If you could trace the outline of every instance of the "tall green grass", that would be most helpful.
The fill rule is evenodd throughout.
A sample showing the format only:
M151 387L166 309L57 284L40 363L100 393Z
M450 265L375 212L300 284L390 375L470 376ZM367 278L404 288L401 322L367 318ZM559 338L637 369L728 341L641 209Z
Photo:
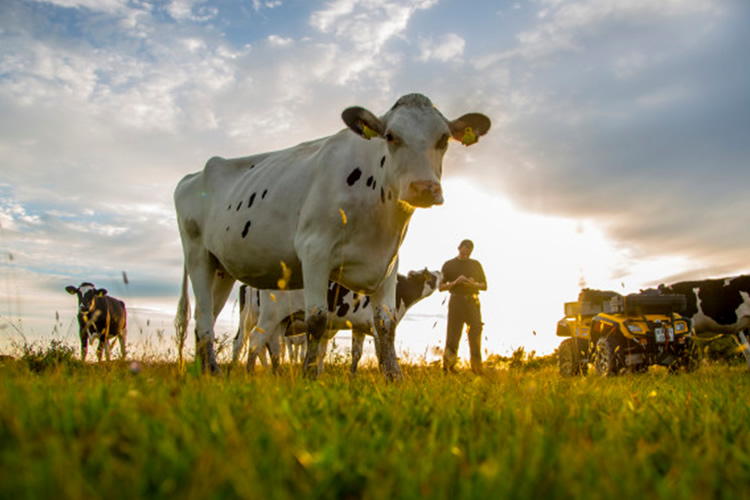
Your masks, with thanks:
M614 378L561 378L553 366L529 369L522 362L477 378L468 371L446 377L438 366L403 365L404 381L388 384L376 370L368 367L351 377L345 362L331 366L316 382L303 379L297 370L287 367L279 376L262 371L249 375L237 368L218 377L197 376L193 367L182 373L173 363L144 364L139 372L124 362L89 364L64 361L34 372L24 361L0 361L0 498L249 498L254 499L327 498L744 498L750 483L750 375L741 367L708 365L691 374L670 375L661 369Z

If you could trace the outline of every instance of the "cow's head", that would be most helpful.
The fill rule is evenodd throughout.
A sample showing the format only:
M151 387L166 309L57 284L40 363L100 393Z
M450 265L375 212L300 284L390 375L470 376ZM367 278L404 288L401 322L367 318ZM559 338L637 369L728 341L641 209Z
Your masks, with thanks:
M436 109L428 98L419 94L410 94L400 98L392 108L380 119L363 107L349 107L342 114L342 118L349 128L365 139L377 138L386 141L387 151L381 162L398 185L398 199L413 207L426 207L442 204L443 200L441 185L442 161L451 137L468 146L478 142L479 137L487 133L491 125L490 119L483 114L475 113L466 114L455 120L448 120Z
M68 286L64 289L72 295L77 295L79 304L79 313L83 314L90 313L95 309L95 297L101 297L107 294L107 289L98 289L91 283L85 282L78 287L72 286Z
M397 297L397 307L400 311L402 307L408 308L418 301L431 295L437 288L443 273L439 271L431 271L426 268L418 271L410 271L406 276L398 275L397 280L396 299Z

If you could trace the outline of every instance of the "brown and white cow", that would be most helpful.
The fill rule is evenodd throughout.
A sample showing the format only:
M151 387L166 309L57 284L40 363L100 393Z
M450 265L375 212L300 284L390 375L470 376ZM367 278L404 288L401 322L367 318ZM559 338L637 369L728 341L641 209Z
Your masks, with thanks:
M279 350L279 339L284 338L291 359L298 342L290 348L290 343L300 338L305 332L305 325L298 320L304 320L304 294L303 290L279 291L257 290L244 284L240 289L240 326L233 343L233 363L238 360L242 351L249 338L251 347L248 356L248 368L253 366L256 355L264 359L263 348L267 346L271 354L272 364L276 365L281 354ZM330 282L328 292L329 323L319 346L319 371L326 353L328 342L340 330L348 329L352 331L352 357L351 372L355 373L363 352L365 335L373 335L376 341L376 351L379 356L378 339L374 331L372 305L370 298L347 289L334 282ZM406 275L398 274L396 286L396 307L392 313L397 325L412 306L433 293L437 288L441 275L440 271L412 270Z
M126 353L127 319L125 303L108 295L106 289L101 288L97 289L92 283L84 282L78 287L68 285L65 289L69 294L78 296L78 311L79 333L81 344L81 358L85 361L87 354L89 340L98 340L97 355L98 360L101 361L103 350L108 362L110 358L111 346L118 338L120 346L121 359L125 359Z
M734 277L681 282L670 285L660 285L659 290L663 292L681 294L685 296L687 303L685 315L692 319L695 335L720 334L729 334L735 336L742 347L749 369L750 367L750 347L747 334L750 324L750 275L741 275Z
M317 376L317 351L328 321L327 294L329 279L371 297L386 375L390 378L401 378L395 351L395 323L391 317L395 306L395 284L398 252L415 209L442 204L442 161L451 137L469 146L488 131L492 122L484 114L470 113L453 120L446 119L424 95L412 94L401 97L381 118L361 107L346 108L341 115L348 128L335 134L283 150L233 159L211 158L203 170L181 179L174 193L177 217L184 254L184 271L189 276L195 296L196 350L204 369L219 372L214 347L214 323L237 280L259 289L304 289L306 322L309 346L304 363L306 375ZM184 284L175 322L178 338L184 338L188 317L188 291Z

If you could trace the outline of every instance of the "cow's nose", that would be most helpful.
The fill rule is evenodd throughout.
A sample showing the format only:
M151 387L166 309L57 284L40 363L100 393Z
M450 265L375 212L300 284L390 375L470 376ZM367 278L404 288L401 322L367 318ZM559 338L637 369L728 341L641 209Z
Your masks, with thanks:
M412 205L424 208L434 205L441 205L443 202L442 189L439 182L424 180L419 181L415 181L410 184L410 189L412 196Z

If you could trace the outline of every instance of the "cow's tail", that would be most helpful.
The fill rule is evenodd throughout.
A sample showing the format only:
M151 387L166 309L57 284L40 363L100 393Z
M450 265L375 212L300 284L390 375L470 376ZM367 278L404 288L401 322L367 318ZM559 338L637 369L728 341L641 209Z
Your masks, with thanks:
M188 324L190 320L190 307L188 287L188 276L186 268L183 268L183 277L181 289L181 293L177 308L176 316L174 322L176 333L176 340L178 351L178 361L181 369L183 366L183 352L187 331Z

